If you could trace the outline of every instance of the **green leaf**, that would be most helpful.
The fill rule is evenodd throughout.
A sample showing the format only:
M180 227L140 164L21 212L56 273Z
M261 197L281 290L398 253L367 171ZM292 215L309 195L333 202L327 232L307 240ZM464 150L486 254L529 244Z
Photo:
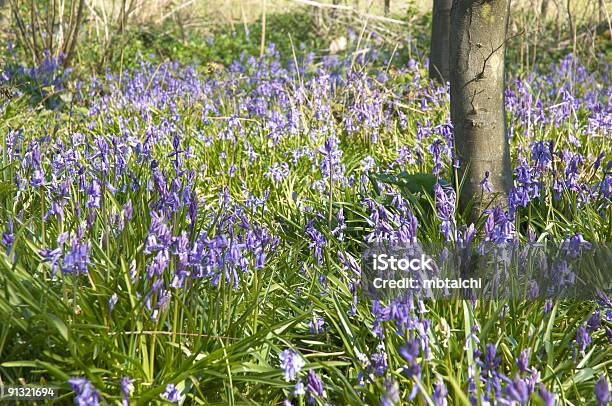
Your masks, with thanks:
M432 196L434 192L434 185L439 182L443 186L449 186L448 182L437 177L429 173L418 173L410 174L406 172L402 172L396 175L390 174L372 174L371 177L381 182L398 186L405 192L412 194L424 193Z
M48 314L47 317L50 322L58 331L62 337L65 341L68 341L68 329L65 323L55 315L53 314Z

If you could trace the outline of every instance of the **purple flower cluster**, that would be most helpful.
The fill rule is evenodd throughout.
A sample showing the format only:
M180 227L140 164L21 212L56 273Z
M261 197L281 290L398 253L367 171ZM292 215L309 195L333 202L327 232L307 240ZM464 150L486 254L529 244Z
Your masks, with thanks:
M497 352L497 347L490 343L486 345L484 355L477 348L474 352L474 358L476 363L480 369L480 374L479 378L486 388L481 395L481 401L485 402L512 405L527 405L533 394L537 394L547 405L555 405L554 396L549 393L540 381L540 373L534 368L529 368L530 349L524 349L516 360L516 364L519 370L512 379L506 376L501 370L501 358ZM473 386L470 395L473 404L477 403Z
M168 384L165 389L165 391L161 394L160 395L161 398L167 400L168 402L175 403L179 403L184 397L181 392L174 384Z
M283 370L284 378L286 382L294 381L301 370L304 366L305 362L301 356L296 352L290 349L286 349L279 354L279 359L281 366Z
M436 405L447 405L450 401L445 383L429 361L436 355L429 340L437 336L425 303L410 296L371 304L371 313L357 300L361 273L353 243L414 243L436 226L446 241L466 246L476 244L477 226L458 224L456 191L444 184L450 168L457 165L453 151L453 129L445 114L438 114L448 101L448 87L435 85L422 78L415 59L396 73L409 79L389 86L389 73L352 68L377 57L375 50L342 60L329 55L316 62L311 54L284 67L273 44L261 59L244 55L220 75L202 76L195 67L144 59L137 68L90 79L80 87L84 124L67 134L33 134L17 129L6 134L6 155L15 189L10 195L19 210L3 219L2 250L16 262L29 248L17 236L30 235L43 268L59 281L105 269L116 256L128 263L130 284L149 322L162 325L175 297L194 295L193 285L214 289L250 283L250 275L273 264L279 247L290 250L295 245L286 233L274 234L293 225L308 247L296 267L329 265L329 274L317 271L318 285L325 294L332 291L330 281L345 281L350 305L346 315L371 323L371 335L363 342L355 340L360 388L382 387L381 405L397 404L403 394L397 373L409 381L408 401L417 399L421 377L438 376L430 396ZM483 244L503 245L518 242L523 211L545 204L591 204L600 213L608 213L612 199L612 163L609 150L593 152L592 144L612 137L611 92L597 83L599 79L568 58L553 68L549 76L539 75L515 80L506 93L516 155L513 186L506 209L498 206L484 213ZM530 365L538 356L536 348L520 351L510 376L494 343L474 352L475 364L469 365L466 385L473 403L526 404L536 395L547 405L555 405L555 397L541 384L537 367ZM286 402L305 395L311 403L328 401L323 381L331 378L309 364L295 351L287 348L278 355L284 381L292 383ZM436 210L432 228L421 216L426 212L400 187L370 179L370 175L389 175L394 170L432 173L437 178L430 201ZM577 326L573 344L577 354L585 354L604 334L611 338L612 307L606 296L588 319ZM3 81L29 77L60 90L67 78L58 61L47 58L39 68L3 72ZM84 378L70 379L78 404L101 404L101 394ZM119 288L101 301L112 319L129 304L120 277ZM336 323L316 309L308 328L322 340ZM569 258L590 246L581 234L574 234L561 244ZM609 384L603 375L594 387L597 404L609 403ZM160 397L177 403L186 396L173 384L168 384ZM128 403L132 381L126 377L120 384L123 405ZM562 262L554 265L561 285L572 278ZM493 192L489 173L483 173L482 192ZM476 327L466 340L480 346ZM19 234L19 228L37 224L29 233ZM391 152L390 156L374 154L374 148ZM538 237L529 223L528 240ZM477 383L485 387L478 400ZM509 317L506 306L500 318ZM31 207L42 209L33 215Z
M391 207L387 207L371 198L365 198L364 202L369 214L367 221L372 231L364 237L367 242L375 242L379 243L385 241L407 243L416 241L417 237L418 220L413 214L408 202L401 194L394 190L389 188L386 195L391 198Z
M325 400L327 396L323 382L318 374L312 368L308 371L306 379L306 385L304 385L301 372L303 367L306 365L304 359L296 351L287 349L279 353L280 366L283 371L284 380L287 382L296 382L293 389L291 396L298 397L308 394L309 403L314 403L318 400L327 405ZM289 397L285 399L285 404L292 404Z
M95 388L90 381L84 378L71 378L68 382L71 386L76 395L75 399L75 403L79 406L97 406L101 405L101 402L99 393Z
M441 221L440 230L445 237L447 241L456 241L457 237L455 215L456 194L453 189L442 187L438 182L434 186L434 190L436 205L437 216Z

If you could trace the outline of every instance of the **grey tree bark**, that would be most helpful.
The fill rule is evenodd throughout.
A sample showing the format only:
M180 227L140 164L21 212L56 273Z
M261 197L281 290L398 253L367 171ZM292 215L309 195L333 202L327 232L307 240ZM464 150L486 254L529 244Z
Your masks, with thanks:
M429 77L440 82L444 83L449 80L450 25L451 25L450 17L453 0L434 0L433 5L431 39L430 46Z
M451 47L450 56L451 118L454 127L456 156L460 164L458 175L463 184L460 196L460 208L465 209L472 206L472 215L479 214L482 209L498 204L506 207L508 193L512 185L512 175L506 125L504 98L505 80L504 59L510 0L455 0L451 14ZM481 182L487 175L493 192L482 191Z

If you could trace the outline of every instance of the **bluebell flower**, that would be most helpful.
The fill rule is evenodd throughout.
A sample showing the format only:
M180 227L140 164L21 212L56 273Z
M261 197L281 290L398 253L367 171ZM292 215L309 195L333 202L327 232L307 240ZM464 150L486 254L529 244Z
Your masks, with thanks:
M61 265L62 273L71 273L77 275L87 273L90 262L89 257L89 244L86 242L81 242L74 238L69 252L65 255Z
M63 254L62 248L57 248L52 250L50 249L44 249L39 252L42 258L42 262L48 262L51 267L51 277L55 276L60 266L61 259Z
M561 249L565 252L572 258L576 258L585 250L589 250L593 245L587 241L583 238L582 234L578 233L562 241L561 245Z
M371 358L371 363L374 373L379 376L384 376L385 373L388 367L387 355L385 351L384 352L384 347L380 346L379 351L372 353Z
M608 406L611 400L609 385L605 375L602 375L595 385L594 392L597 406Z
M434 385L434 390L432 394L432 398L436 406L447 406L448 404L447 395L448 397L448 391L442 379L438 379Z
M342 208L341 208L336 215L335 218L337 225L332 231L332 235L336 236L336 239L341 242L344 240L344 231L347 227L345 221L344 212Z
M436 139L427 147L428 151L432 154L434 166L433 165L432 173L435 175L442 175L444 172L443 159L442 155L443 149L443 141L439 139Z
M400 347L400 355L408 362L403 368L403 373L409 378L416 378L420 379L421 375L421 367L417 360L419 353L421 345L417 340L408 340L405 346ZM407 399L412 400L417 395L418 387L416 383L409 394Z
M170 383L166 387L165 391L161 394L160 393L160 397L170 402L175 403L179 403L184 397L174 384Z
M506 387L505 392L507 397L511 400L517 402L522 405L528 404L530 396L530 392L527 383L521 378L517 375Z
M368 172L376 166L375 159L370 156L366 156L361 162L362 168L364 172Z
M550 167L552 164L552 159L553 141L551 140L549 141L535 141L531 143L532 160L533 160L537 167L541 169Z
M501 360L501 357L497 355L497 349L495 345L491 343L486 344L485 359L481 366L483 369L483 371L495 373L498 371Z
M548 314L552 310L553 306L554 305L552 300L550 299L546 299L544 305L544 310L543 308L544 314Z
M324 386L322 381L313 369L308 371L307 379L307 391L309 392L311 400L315 397L321 398L325 396Z
M398 149L398 156L394 161L398 166L402 167L407 164L410 165L415 164L416 160L410 147L405 145L401 145Z
M588 333L592 333L598 329L601 325L602 324L602 320L601 311L597 310L592 313L592 314L587 321L587 325L586 326Z
M455 219L454 217L455 211L455 207L456 193L451 189L442 187L438 182L434 186L434 190L436 205L437 217L442 221L440 229L447 241L456 241Z
M383 388L385 392L380 399L380 406L395 406L399 404L400 398L400 391L398 383L391 377L387 377L383 382Z
M478 405L478 401L476 392L475 370L474 365L469 365L468 368L468 389L469 399L472 406L474 406Z
M331 136L326 138L324 145L318 152L323 156L320 162L320 171L322 179L330 179L334 182L342 182L345 180L344 175L345 168L341 161L343 152L339 147L339 142L337 138Z
M295 380L305 363L302 357L296 352L290 349L286 349L279 354L280 365L283 370L284 377L285 381L289 382Z
M515 360L520 372L524 372L527 373L531 372L528 367L529 363L529 358L531 350L527 348L520 352L519 357Z
M497 206L490 212L485 222L484 229L484 241L486 242L490 241L499 244L511 243L517 239L514 224L509 215L503 211L501 207Z
M111 314L114 308L114 307L118 301L118 295L115 293L114 292L108 300L109 312Z
M95 179L93 179L87 192L88 198L87 203L86 201L86 206L90 208L100 208L100 199L102 194L99 182Z
M544 402L544 406L555 406L556 401L555 400L555 396L546 389L544 385L540 383L538 393L540 397L543 401Z
M309 329L311 334L319 334L323 331L323 327L325 322L324 318L320 318L315 316L314 319L309 322Z
M592 340L585 326L583 325L582 325L577 328L575 340L580 352L584 353L588 345L591 344Z
M127 200L129 201L123 206L122 211L123 219L125 224L129 223L133 216L133 208L131 200Z
M479 184L481 188L484 192L489 192L490 194L493 190L492 189L492 184L490 180L490 175L489 171L486 171L485 174L484 178L481 180Z
M274 183L280 183L284 179L288 177L289 173L289 165L285 162L280 162L282 163L275 162L268 170L264 175L264 177L272 179Z
M1 243L4 245L5 249L6 255L10 255L15 238L14 232L13 229L13 221L9 219L7 226L7 229L2 235Z
M323 234L314 227L314 220L311 220L306 224L305 231L310 240L309 246L313 251L314 256L316 259L318 264L321 264L322 258L322 252L323 248L327 245L327 241Z
M134 388L133 384L134 380L127 377L123 377L120 382L120 386L122 397L122 406L128 406L129 404L129 396L130 396L134 389Z
M417 130L416 133L416 137L417 141L421 141L432 134L431 124L429 120L430 119L425 119L424 123L422 125L418 120L416 123Z
M98 392L95 388L90 381L84 378L77 377L69 379L68 382L71 386L76 395L75 399L75 403L79 406L99 406L101 403L100 397Z
M301 396L305 394L305 387L302 381L301 377L298 377L298 380L294 387L294 391L293 392L294 396Z

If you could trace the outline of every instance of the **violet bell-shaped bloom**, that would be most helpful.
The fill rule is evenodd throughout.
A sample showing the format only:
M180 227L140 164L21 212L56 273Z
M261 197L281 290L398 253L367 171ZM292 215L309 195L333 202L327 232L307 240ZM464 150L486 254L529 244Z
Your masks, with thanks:
M69 379L68 382L71 386L76 395L75 398L75 403L79 406L97 406L101 405L99 393L95 388L90 381L84 378L78 377Z
M174 384L173 385L172 383L167 385L165 390L161 395L160 393L160 397L172 403L179 403L184 397Z
M605 375L602 375L596 384L594 389L596 402L597 406L608 406L611 400L609 386Z
M301 369L305 366L305 362L301 356L296 352L290 349L286 349L279 354L279 359L281 367L283 371L285 381L289 382L295 380Z

